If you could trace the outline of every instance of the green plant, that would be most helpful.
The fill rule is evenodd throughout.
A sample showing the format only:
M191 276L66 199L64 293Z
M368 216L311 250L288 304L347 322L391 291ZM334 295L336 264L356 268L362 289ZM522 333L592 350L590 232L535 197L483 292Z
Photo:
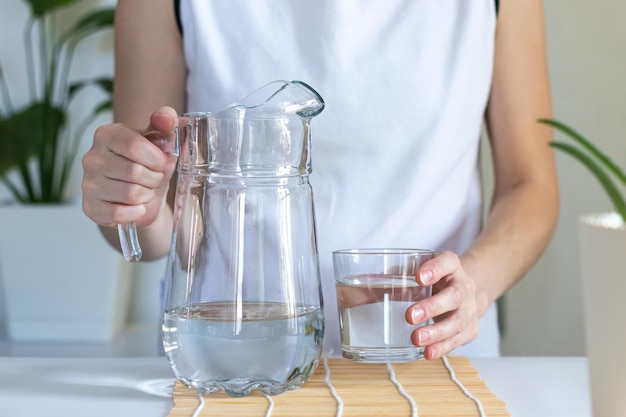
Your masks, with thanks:
M578 144L580 146L576 146L560 141L553 141L549 144L555 148L565 152L579 161L594 175L608 195L615 209L626 224L626 196L619 190L623 190L626 185L626 173L604 153L597 148L591 141L564 123L553 119L540 119L539 122L549 125L561 132Z
M72 81L68 80L75 49L79 42L94 33L113 26L114 8L108 8L86 13L71 29L60 31L57 27L58 11L82 0L26 0L31 12L24 28L23 36L29 96L29 103L19 110L13 106L7 82L0 66L0 172L0 178L17 201L23 203L63 203L71 169L76 158L81 139L89 125L101 113L111 109L112 78ZM68 107L74 97L89 85L97 86L105 92L106 98L94 107L87 117L70 134ZM10 169L17 169L17 180L12 180L7 174Z

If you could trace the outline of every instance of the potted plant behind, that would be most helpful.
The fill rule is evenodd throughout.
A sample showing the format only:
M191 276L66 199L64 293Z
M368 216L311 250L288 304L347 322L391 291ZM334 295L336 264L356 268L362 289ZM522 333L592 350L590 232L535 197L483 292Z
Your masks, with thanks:
M108 8L87 12L67 29L59 27L59 13L68 6L82 0L26 0L30 12L23 34L29 102L23 108L15 108L11 99L9 85L0 66L0 180L12 197L10 201L0 203L0 281L4 286L8 335L12 340L99 341L110 340L125 322L128 287L128 282L121 257L104 242L96 226L83 215L80 205L68 200L68 185L81 142L90 124L101 114L111 109L112 78L71 80L70 72L77 45L86 38L97 32L113 28L114 8ZM73 130L70 124L70 105L79 93L90 86L101 89L105 96Z
M608 195L614 207L614 212L584 214L580 219L579 230L580 265L581 270L584 310L584 329L589 370L593 415L597 417L605 417L623 415L626 411L626 396L623 391L626 386L626 360L623 355L623 348L626 344L626 303L624 299L626 292L626 200L624 191L626 186L626 175L622 169L588 139L564 123L551 119L541 119L540 122L551 126L573 141L575 145L561 141L552 141L551 146L564 152L579 161L594 175Z

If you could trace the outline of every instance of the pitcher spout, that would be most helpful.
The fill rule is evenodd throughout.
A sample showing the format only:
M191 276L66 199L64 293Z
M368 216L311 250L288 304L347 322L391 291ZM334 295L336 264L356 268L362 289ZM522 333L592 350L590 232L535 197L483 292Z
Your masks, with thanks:
M245 109L247 112L251 112L266 117L274 115L278 117L289 115L297 115L301 117L311 118L321 113L325 106L324 101L320 94L307 84L301 81L296 80L294 81L274 81L258 89L232 104L229 108Z

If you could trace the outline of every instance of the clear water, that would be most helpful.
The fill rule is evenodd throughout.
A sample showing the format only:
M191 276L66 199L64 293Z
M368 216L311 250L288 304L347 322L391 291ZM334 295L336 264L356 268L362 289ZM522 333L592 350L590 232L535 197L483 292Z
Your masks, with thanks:
M419 286L414 278L408 279L402 276L360 275L344 278L336 283L342 342L342 355L353 360L368 362L405 361L420 359L423 357L423 348L412 345L411 336L414 330L430 322L411 325L406 321L405 314L408 307L431 294L431 288Z
M238 308L230 303L215 302L197 304L168 311L164 314L163 337L165 351L176 376L185 384L203 393L209 393L223 390L231 396L246 396L255 388L272 396L286 390L300 387L316 368L321 354L323 330L322 314L319 306L296 306L278 303L244 303Z

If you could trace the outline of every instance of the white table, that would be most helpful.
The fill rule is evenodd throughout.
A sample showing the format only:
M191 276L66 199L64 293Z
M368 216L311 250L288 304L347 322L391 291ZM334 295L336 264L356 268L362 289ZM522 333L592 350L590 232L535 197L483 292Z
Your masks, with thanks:
M592 417L589 388L586 358L574 357L503 357L491 359L471 359L472 363L488 386L495 395L506 402L512 417Z
M86 357L78 358L56 357L0 357L0 416L23 417L45 416L50 417L118 417L167 416L171 408L171 391L174 379L166 359L162 357L139 357L131 358L109 357ZM470 359L488 386L496 395L507 403L512 417L591 417L587 377L586 358L573 357L505 357L485 359Z

